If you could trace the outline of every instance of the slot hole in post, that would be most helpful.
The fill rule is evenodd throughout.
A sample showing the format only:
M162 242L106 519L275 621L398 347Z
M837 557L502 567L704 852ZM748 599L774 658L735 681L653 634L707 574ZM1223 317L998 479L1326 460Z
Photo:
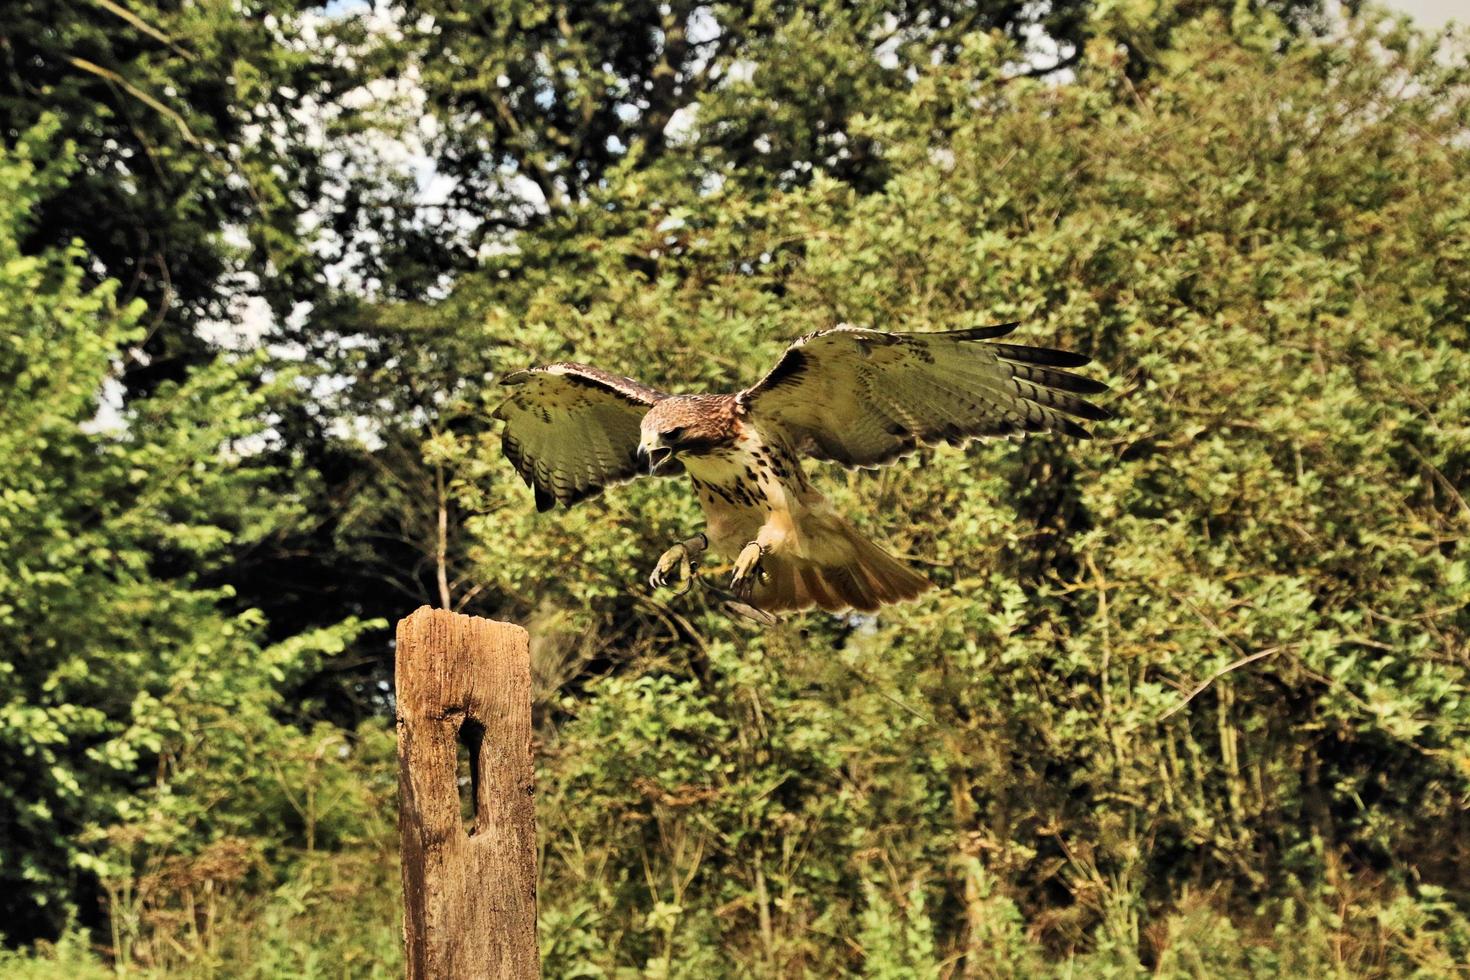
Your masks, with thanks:
M466 835L473 836L476 828L477 802L481 778L480 758L485 732L483 724L472 718L466 717L459 727L457 739L458 743L456 777L462 822Z

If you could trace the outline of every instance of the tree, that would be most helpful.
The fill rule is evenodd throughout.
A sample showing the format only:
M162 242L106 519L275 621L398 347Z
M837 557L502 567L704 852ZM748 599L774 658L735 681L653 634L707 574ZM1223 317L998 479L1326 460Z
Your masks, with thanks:
M308 383L295 350L268 347L271 340L304 345L304 356L334 350L342 335L355 330L362 295L416 296L461 261L410 206L417 191L414 175L385 156L405 122L392 89L396 52L369 15L320 13L324 4L283 0L201 3L20 0L0 6L0 145L12 146L45 116L74 147L78 165L51 192L36 198L19 247L26 255L81 246L85 284L116 280L120 305L144 301L141 328L113 353L122 398L143 397L213 361L220 349L267 350L238 369L257 380L286 369L301 379L251 403L279 437L261 448L256 475L263 490L310 510L251 540L236 539L231 557L211 565L204 584L235 590L225 601L237 610L266 609L268 640L278 640L335 623L341 608L383 606L373 580L352 570L354 541L339 546L338 526L359 484L373 475L328 435L337 420L313 409L313 385L330 386L333 361ZM356 710L327 679L314 679L341 718ZM309 328L292 335L286 324L309 319ZM302 494L303 481L320 489Z
M881 186L889 172L875 150L850 124L907 91L918 74L940 64L955 64L966 36L995 30L1018 44L1021 75L1051 75L1074 64L1096 26L1089 0L1042 4L934 2L821 2L709 3L702 0L561 3L483 0L468 4L405 0L394 8L439 132L435 144L438 172L454 181L449 210L476 229L473 242L495 241L498 231L531 226L580 202L621 160L649 166L672 152L682 160L689 181L736 177L785 185L804 180L815 169L869 191ZM1117 8L1118 38L1147 66L1177 23L1213 3L1167 4L1147 17ZM1317 0L1290 0L1270 5L1304 27L1319 9Z
M754 636L700 598L649 593L640 576L662 547L700 524L688 493L671 482L636 482L570 511L536 515L485 420L454 431L460 468L486 474L460 491L484 609L534 627L550 717L540 784L550 801L544 888L550 971L687 968L702 975L939 971L944 963L1032 976L1049 957L1099 972L1154 967L1223 974L1448 971L1470 948L1463 823L1470 747L1466 482L1470 480L1467 92L1464 64L1400 26L1369 18L1342 38L1291 44L1277 20L1210 14L1180 23L1145 79L1110 37L1094 40L1066 86L1013 77L1014 51L981 34L854 128L880 150L893 176L873 194L824 173L785 189L736 176L716 187L689 182L682 161L619 163L575 205L464 280L436 314L464 377L574 356L673 389L731 389L759 374L793 335L839 322L920 330L1021 318L1028 339L1094 352L1114 382L1116 420L1087 445L1048 440L933 453L877 476L825 473L822 485L881 539L925 566L940 588L919 604L858 621L812 615ZM487 420L499 393L465 383L453 412Z
M137 315L77 270L80 254L9 247L0 266L0 376L14 392L0 436L0 616L7 619L0 759L17 778L0 796L4 873L51 904L88 901L76 867L96 869L110 889L109 920L159 967L175 958L267 976L386 960L394 941L386 728L298 730L335 685L334 718L385 711L383 657L337 676L311 665L354 633L306 631L304 619L431 600L528 624L538 684L544 962L549 975L1449 975L1470 957L1465 800L1470 791L1470 508L1469 88L1462 48L1438 46L1376 15L1314 39L1247 5L1118 4L1091 11L1070 78L1029 78L1004 35L973 30L837 115L873 167L850 170L835 154L725 153L721 140L775 104L872 57L857 9L806 6L749 47L751 76L732 65L657 153L633 134L561 203L517 227L431 302L384 302L303 328L333 359L303 397L278 394L294 380L216 357L125 407L113 431L83 430L113 350L136 337ZM841 321L923 330L1019 317L1027 340L1089 350L1112 382L1115 418L1086 445L1046 439L931 452L879 474L817 473L836 503L940 586L919 603L868 617L801 616L762 633L730 620L700 589L680 598L645 587L647 564L701 521L687 487L641 480L571 510L540 515L502 457L492 419L501 371L574 356L674 389L735 388L760 373L794 335ZM10 160L12 222L65 179ZM812 105L756 129L809 149ZM244 575L272 606L269 626L222 586ZM226 878L232 890L202 927L191 902ZM335 573L316 609L308 604L303 565ZM181 954L169 942L191 926L205 938ZM122 884L148 881L151 898L136 903ZM387 582L367 599L357 575Z
M7 394L0 408L0 522L4 541L0 577L0 676L0 762L8 774L0 793L0 916L10 942L54 934L76 911L95 922L103 852L84 836L138 814L147 790L168 794L183 746L198 737L198 726L223 716L254 724L257 737L273 730L278 686L357 633L354 621L272 647L260 643L263 621L257 612L227 612L230 591L201 584L233 548L259 539L302 511L301 499L259 494L270 475L252 456L251 442L264 438L259 419L270 389L246 386L254 366L219 358L119 409L99 411L99 397L115 381L118 352L145 333L143 300L120 303L118 282L89 283L88 253L80 243L30 254L23 248L39 205L68 184L80 164L74 146L56 141L57 123L45 120L0 154L0 375ZM224 752L216 738L205 745Z
M363 131L386 123L388 106L351 95L382 67L363 17L326 18L309 12L322 5L288 0L114 3L109 0L17 0L0 8L0 142L11 146L45 115L57 121L80 161L63 193L41 200L22 247L29 253L82 241L94 279L117 279L123 300L142 299L147 305L146 327L124 377L128 390L146 393L162 380L179 380L190 366L208 358L214 335L200 335L201 324L234 323L246 297L264 297L279 317L331 297L325 270L337 263L356 262L371 277L383 252L399 252L413 215L400 209L405 178L374 157Z

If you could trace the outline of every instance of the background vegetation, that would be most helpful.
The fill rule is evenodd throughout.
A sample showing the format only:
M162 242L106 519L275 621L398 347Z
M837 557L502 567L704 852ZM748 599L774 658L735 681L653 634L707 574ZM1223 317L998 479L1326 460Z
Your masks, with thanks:
M393 976L400 970L389 622L425 601L521 622L535 637L544 972L553 977L1449 976L1470 960L1470 72L1464 38L1426 38L1377 14L1247 2L556 4L508 0L313 9L280 0L21 0L0 8L0 784L0 972L7 976ZM1087 445L1045 439L931 452L879 474L821 473L824 488L941 587L879 617L801 616L764 633L729 619L701 596L648 592L643 576L662 547L699 526L691 495L672 483L630 485L573 511L538 516L498 449L496 373L572 356L678 389L741 387L799 333L840 322L925 330L1014 317L1028 340L1090 351L1113 386L1113 420Z

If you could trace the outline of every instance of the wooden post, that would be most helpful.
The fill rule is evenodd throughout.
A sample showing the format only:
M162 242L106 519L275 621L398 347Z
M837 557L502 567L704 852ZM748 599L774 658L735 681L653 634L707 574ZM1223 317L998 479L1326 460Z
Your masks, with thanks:
M486 979L533 980L540 975L536 933L534 782L531 751L531 702L528 634L520 627L424 606L397 624L396 678L401 854L405 905L404 934L407 976L412 980ZM461 739L469 749L475 814L473 833L465 832L456 770Z

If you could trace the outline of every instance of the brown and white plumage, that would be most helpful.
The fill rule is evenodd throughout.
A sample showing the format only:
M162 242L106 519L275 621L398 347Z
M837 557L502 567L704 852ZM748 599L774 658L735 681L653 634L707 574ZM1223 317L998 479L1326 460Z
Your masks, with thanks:
M524 388L501 404L493 416L505 421L501 444L507 457L534 492L538 511L550 510L559 501L567 507L595 495L608 486L626 481L641 473L636 456L641 421L649 408L667 394L630 379L581 364L558 363L508 374L500 383Z
M1106 385L1061 369L1087 364L1087 357L1069 352L995 342L1016 327L1008 324L934 333L896 333L843 326L807 335L792 344L762 380L738 394L674 396L586 365L563 363L515 373L504 381L520 387L495 413L504 421L504 452L534 491L539 509L572 504L646 471L688 473L707 517L707 541L716 551L738 556L733 587L739 597L768 612L809 607L869 609L915 597L930 584L855 531L807 481L799 457L810 456L852 467L882 466L923 446L1032 432L1057 432L1088 439L1076 419L1101 420L1109 415L1079 396L1106 391Z
M1077 396L1107 390L1104 384L1057 369L1088 364L1088 357L1069 352L987 341L1010 333L1018 324L1008 324L934 333L893 333L845 326L810 334L793 343L763 380L737 396L744 410L784 429L804 453L848 466L877 467L916 450L918 444L962 444L974 438L1051 431L1087 438L1087 434L1071 417L1100 421L1108 415Z

